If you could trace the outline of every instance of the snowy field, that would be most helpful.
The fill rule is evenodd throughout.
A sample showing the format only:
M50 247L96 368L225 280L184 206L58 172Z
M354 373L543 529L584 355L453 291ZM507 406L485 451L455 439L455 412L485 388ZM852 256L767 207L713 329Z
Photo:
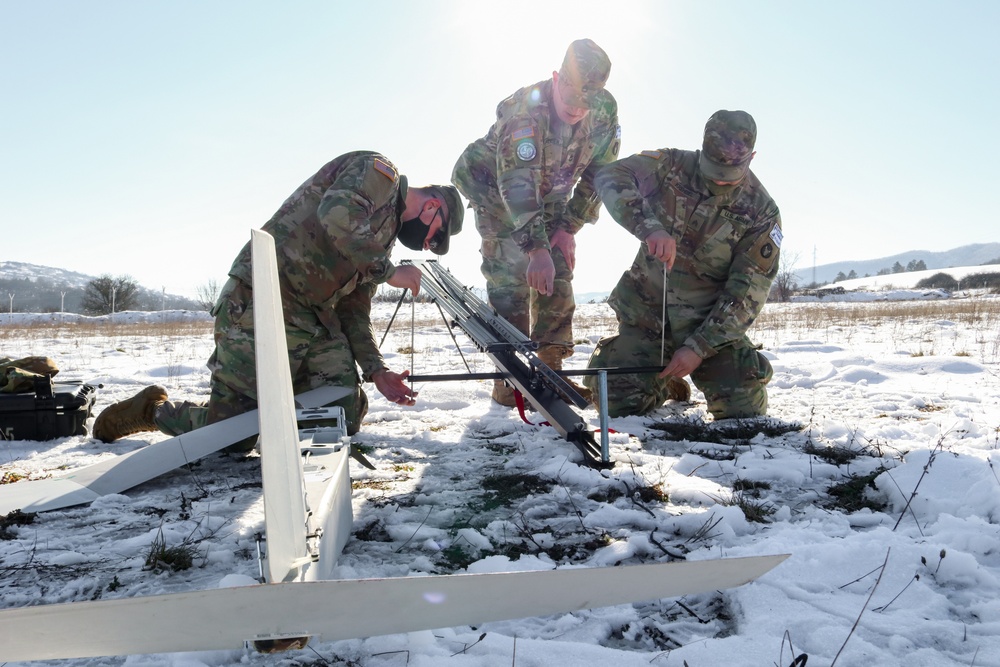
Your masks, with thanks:
M378 468L373 472L353 465L354 531L337 572L343 578L586 567L787 553L792 557L755 582L736 589L560 615L329 643L317 640L303 650L270 657L243 650L64 661L60 665L323 665L353 667L788 666L803 653L814 666L1000 666L1000 297L980 294L961 299L770 304L751 334L774 364L769 421L713 424L697 391L689 404L670 404L652 415L611 420L612 471L598 471L578 465L581 455L550 428L524 424L515 411L492 405L487 381L425 383L413 409L389 404L370 389L371 410L355 440ZM258 459L221 454L87 506L39 514L28 524L0 529L0 608L216 588L223 579L257 576L254 535L263 527ZM0 315L0 356L48 355L58 362L64 378L103 384L94 413L151 383L163 384L173 398L201 398L207 395L210 324L195 317L181 322L162 314L30 324L28 316ZM4 484L55 475L166 437L142 433L107 446L83 436L47 442L0 442L0 475ZM434 373L466 370L434 305L404 306L382 348L394 370ZM577 312L577 346L568 366L584 366L599 337L613 332L613 321L606 305L582 305ZM188 562L146 564L155 541L189 556ZM492 371L485 357L458 331L462 354L473 371ZM380 339L394 305L383 304L374 315ZM30 640L6 636L0 624L0 664L5 644ZM598 415L591 409L583 416L596 427Z

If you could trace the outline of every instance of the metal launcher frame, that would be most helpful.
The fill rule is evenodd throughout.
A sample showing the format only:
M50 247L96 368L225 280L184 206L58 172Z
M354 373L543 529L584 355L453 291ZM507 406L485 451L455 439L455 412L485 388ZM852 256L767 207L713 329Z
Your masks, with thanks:
M502 377L521 393L532 405L565 439L578 447L590 466L608 468L613 466L581 416L575 412L569 404L583 409L589 404L565 379L542 362L535 353L538 346L471 291L435 260L403 260L403 264L412 264L422 271L421 287L445 311L453 318L456 325L465 332L478 348L489 356L500 370Z

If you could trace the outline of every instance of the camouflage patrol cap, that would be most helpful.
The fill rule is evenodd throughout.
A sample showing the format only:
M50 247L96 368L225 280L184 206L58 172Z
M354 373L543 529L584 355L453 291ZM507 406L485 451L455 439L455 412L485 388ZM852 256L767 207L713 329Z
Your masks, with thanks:
M700 170L705 178L716 181L733 182L740 181L747 172L754 148L756 136L756 125L751 115L744 111L721 110L714 113L706 124L702 151L700 157Z
M443 255L449 251L450 237L456 235L462 230L464 217L464 206L458 191L454 186L446 185L429 185L440 198L444 199L448 213L448 217L441 229L432 239L430 249L434 254Z
M568 105L581 108L590 108L595 106L609 76L611 63L607 53L590 39L581 39L572 42L567 51L559 73L558 81L562 98Z

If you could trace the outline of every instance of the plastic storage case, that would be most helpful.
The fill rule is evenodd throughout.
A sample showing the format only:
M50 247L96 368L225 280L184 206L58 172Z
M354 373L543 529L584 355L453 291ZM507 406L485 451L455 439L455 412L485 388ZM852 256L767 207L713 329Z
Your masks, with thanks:
M86 435L86 419L90 417L96 394L97 386L78 382L54 382L48 377L36 379L33 393L0 393L0 440L48 440L67 436Z

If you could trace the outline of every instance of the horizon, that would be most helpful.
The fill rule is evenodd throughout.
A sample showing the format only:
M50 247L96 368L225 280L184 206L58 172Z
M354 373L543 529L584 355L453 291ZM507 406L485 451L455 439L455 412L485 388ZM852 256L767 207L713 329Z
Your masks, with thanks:
M745 108L760 128L753 169L782 210L785 257L816 265L942 243L942 213L926 204L928 191L948 192L951 202L979 202L1000 137L980 129L1000 98L992 64L1000 60L992 29L1000 20L1000 4L981 0L950 5L896 0L873 4L856 0L827 5L774 0L759 3L633 0L608 9L604 2L509 2L502 6L446 0L414 4L360 6L304 1L275 5L221 0L216 3L111 0L89 5L46 0L30 4L8 2L0 32L0 73L9 97L0 129L0 200L4 201L5 260L59 266L88 275L131 274L143 285L190 297L209 280L222 281L239 249L301 182L334 156L364 147L385 153L415 185L446 182L463 147L487 132L500 101L517 89L551 77L571 40L590 36L607 51L613 63L608 88L619 102L623 157L653 147L699 148L705 120L718 108ZM610 290L640 245L602 210L600 221L579 234L576 291ZM471 220L442 261L467 284L480 284L479 241ZM988 242L996 226L990 214L965 215L959 203L946 228L949 246ZM546 31L521 33L512 43L508 17L532 16ZM958 152L963 169L933 167ZM413 256L397 246L393 261Z
M871 288L882 289L887 285L903 289L913 288L915 282L924 277L938 273L954 272L953 277L957 279L983 271L1000 270L1000 263L983 263L933 267L923 270L904 270L900 272L888 272L884 274L870 273L852 279L838 280L834 278L818 281L815 286L838 285L863 292L868 287L861 282L868 280L874 281ZM991 244L971 244L943 251L908 251L896 255L868 260L855 260L859 263L865 263L882 261L889 262L908 253L950 254L970 246ZM608 297L613 287L602 290L574 291L576 304L588 303L599 297ZM792 272L799 278L799 289L806 289L814 285L805 282L804 272L812 271L812 267L795 267ZM71 271L58 267L30 264L38 268L77 274L89 279L98 277ZM852 260L814 267L829 272L834 267L844 264L850 264ZM202 295L192 297L167 292L165 296L190 300L199 300ZM159 291L139 283L140 289L154 293ZM0 271L5 263L20 263L9 260L0 260ZM899 285L899 276L906 276L905 285ZM479 285L471 285L471 289L484 289ZM0 273L0 281L5 280L4 276ZM887 265L884 269L892 269L891 265Z

